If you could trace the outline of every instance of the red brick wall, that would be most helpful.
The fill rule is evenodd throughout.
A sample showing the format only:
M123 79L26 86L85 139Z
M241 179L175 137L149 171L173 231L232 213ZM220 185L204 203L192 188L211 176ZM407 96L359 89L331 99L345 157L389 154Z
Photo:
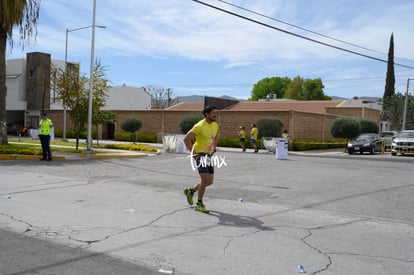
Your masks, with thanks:
M276 118L282 121L284 128L288 130L291 139L311 139L324 140L333 138L330 133L330 127L332 120L339 116L349 116L369 118L379 123L380 117L378 110L362 108L328 108L329 114L319 114L291 111L219 111L218 116L218 122L220 126L220 137L238 137L238 132L241 125L245 126L246 132L250 131L252 123L256 123L260 118ZM113 111L116 115L115 132L122 132L121 126L121 122L125 119L132 117L141 119L143 124L139 132L156 134L163 133L175 133L180 134L179 122L184 117L192 113L201 113L192 111L158 110L144 110L140 111ZM63 111L52 111L48 111L49 116L54 122L56 129L63 129ZM67 129L68 131L73 129L71 120L69 114L67 117Z

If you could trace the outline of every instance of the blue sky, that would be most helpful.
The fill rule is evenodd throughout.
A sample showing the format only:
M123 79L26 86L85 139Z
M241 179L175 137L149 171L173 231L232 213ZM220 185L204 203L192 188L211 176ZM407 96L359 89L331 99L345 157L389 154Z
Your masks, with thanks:
M287 77L321 78L325 86L324 91L326 95L350 98L357 96L371 96L382 97L385 85L386 63L353 54L322 45L233 16L190 0L96 0L96 25L104 25L105 29L95 28L95 57L100 59L112 86L125 84L129 86L143 87L155 85L173 89L173 96L201 95L216 96L226 95L245 99L250 96L253 85L263 78L276 76ZM394 33L395 61L413 68L395 66L396 92L406 93L407 78L414 78L414 38L413 32L414 20L414 1L360 0L335 1L329 0L285 1L281 0L202 0L204 2L277 28L386 61L391 33ZM74 29L92 25L93 0L42 0L36 41L32 41L24 50L15 42L12 52L7 54L6 59L23 58L27 52L40 51L52 54L52 58L64 60L66 29ZM91 27L86 29L69 32L68 47L68 61L81 62L81 72L88 76L89 72L91 49ZM361 47L356 47L323 36L332 37ZM17 29L13 36L19 35ZM276 20L291 24L284 24Z

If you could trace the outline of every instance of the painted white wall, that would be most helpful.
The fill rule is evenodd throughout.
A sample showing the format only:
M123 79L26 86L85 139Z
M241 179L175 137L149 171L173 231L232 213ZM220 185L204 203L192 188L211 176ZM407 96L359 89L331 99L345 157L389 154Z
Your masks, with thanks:
M6 102L6 110L10 111L19 110L26 110L27 103L26 100L26 59L16 59L12 60L6 60L6 85L7 89Z
M106 110L147 110L151 109L151 95L143 88L131 87L125 85L121 86L117 86L111 87L107 90L108 97L106 101L106 105L101 109Z

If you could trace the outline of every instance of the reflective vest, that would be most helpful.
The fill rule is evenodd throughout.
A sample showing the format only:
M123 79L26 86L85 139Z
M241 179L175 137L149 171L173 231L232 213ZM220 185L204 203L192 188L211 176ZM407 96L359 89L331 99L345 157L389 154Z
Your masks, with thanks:
M47 118L48 119L41 119L39 123L39 135L50 135L51 131L51 127L53 127L53 124L51 119Z

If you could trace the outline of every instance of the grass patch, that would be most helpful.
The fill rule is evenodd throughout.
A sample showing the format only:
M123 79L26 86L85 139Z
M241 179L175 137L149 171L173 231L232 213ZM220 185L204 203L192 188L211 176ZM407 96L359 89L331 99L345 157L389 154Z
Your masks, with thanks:
M9 144L0 146L0 154L7 154L30 155L41 155L42 153L41 145L39 140L34 140L28 139L18 141L17 139L9 139ZM141 144L102 144L98 145L93 143L92 147L96 153L108 153L112 151L106 149L112 149L132 151L158 152L158 149L154 148ZM52 141L50 144L53 152L58 152L78 154L82 153L87 147L83 144L79 143L78 149L75 148L77 142L57 141Z

